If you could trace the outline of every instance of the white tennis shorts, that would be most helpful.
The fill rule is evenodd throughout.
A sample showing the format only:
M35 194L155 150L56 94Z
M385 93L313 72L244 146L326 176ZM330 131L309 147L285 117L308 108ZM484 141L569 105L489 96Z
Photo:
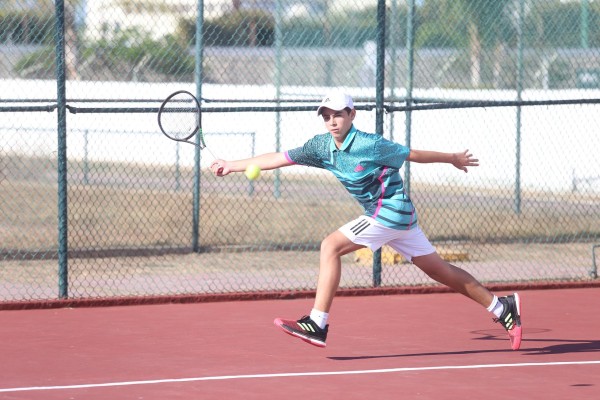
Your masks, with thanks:
M399 230L387 227L370 217L366 216L362 216L342 226L339 230L351 241L356 244L363 245L369 248L373 251L377 250L386 244L405 257L410 262L413 257L421 256L431 254L436 251L420 228L417 226L409 230Z

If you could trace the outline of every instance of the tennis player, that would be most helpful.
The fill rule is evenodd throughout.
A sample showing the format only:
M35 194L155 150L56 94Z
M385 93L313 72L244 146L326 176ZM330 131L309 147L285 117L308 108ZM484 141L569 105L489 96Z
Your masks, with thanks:
M495 316L494 321L500 323L508 333L513 351L519 349L521 341L520 297L517 293L502 297L494 295L470 274L442 259L419 227L416 209L406 193L399 171L405 161L420 163L447 163L466 173L469 167L479 166L478 162L468 150L456 153L447 153L410 149L400 144L387 140L380 135L359 131L353 124L356 114L352 97L343 93L331 93L324 97L316 113L321 116L328 132L314 136L301 147L282 152L264 154L248 159L232 161L217 159L211 165L211 169L216 176L225 176L232 172L243 172L249 164L258 165L263 171L297 164L324 169L334 174L347 190L364 208L364 214L342 226L324 239L321 244L320 268L314 305L309 315L296 320L278 318L273 322L285 332L318 347L325 347L329 327L327 323L331 306L340 281L342 256L366 246L374 251L386 244L402 255L434 280L447 286L480 304Z

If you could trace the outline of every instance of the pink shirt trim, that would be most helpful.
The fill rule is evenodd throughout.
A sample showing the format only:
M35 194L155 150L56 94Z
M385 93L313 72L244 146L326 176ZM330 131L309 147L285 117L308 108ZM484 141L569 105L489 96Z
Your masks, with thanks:
M288 152L289 151L285 151L284 154L284 155L288 162L293 163L291 164L296 164L296 162L295 162L289 157Z
M372 218L376 218L382 206L383 200L385 193L385 186L383 181L383 177L386 172L388 169L388 167L384 167L379 177L377 178L381 185L381 194L379 199L378 200L378 204L375 212L372 217Z

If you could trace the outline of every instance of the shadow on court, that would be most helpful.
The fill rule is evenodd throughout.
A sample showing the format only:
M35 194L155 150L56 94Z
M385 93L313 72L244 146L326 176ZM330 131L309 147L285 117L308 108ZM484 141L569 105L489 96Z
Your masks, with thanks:
M359 360L374 359L397 358L401 358L418 357L458 355L481 354L488 354L509 353L513 351L509 349L507 350L473 350L463 351L441 352L430 352L416 353L402 354L380 355L367 355L363 356L341 357L326 357L329 359L339 361L348 361Z
M519 354L524 355L547 355L600 352L600 339L596 340L559 339L555 338L533 338L529 337L538 334L544 334L552 331L551 329L537 328L528 328L524 333L528 347L523 347L519 350ZM345 361L374 359L397 358L423 357L436 356L468 355L479 354L500 354L504 353L508 354L513 353L513 350L507 349L475 349L458 351L440 352L426 352L399 354L377 355L351 356L347 357L341 356L326 357L329 359L337 361ZM505 343L506 339L504 331L499 329L491 330L477 330L470 333L481 336L473 339L483 341L501 341ZM545 343L558 343L548 346L541 346ZM534 344L540 344L540 347L535 347Z
M523 355L563 354L578 353L595 352L600 351L600 339L583 340L561 338L540 338L530 337L536 335L550 333L553 329L541 328L527 328L524 332L527 344L531 345L536 344L553 343L557 344L536 348L532 347L526 348L522 348ZM497 330L478 330L471 332L483 336L475 340L504 340L504 335L499 335Z
M529 342L546 342L550 341L559 342L564 342L559 344L543 347L536 349L524 349L529 352L524 355L534 355L557 354L587 353L600 351L600 340L536 340L534 339Z
M600 351L600 340L561 340L557 339L541 340L534 340L528 340L528 343L535 342L569 342L540 348L532 347L522 348L520 351L522 355L549 355L596 352ZM438 356L461 355L484 354L493 354L512 353L512 350L497 350L483 349L481 350L455 351L449 352L430 352L403 354L379 355L372 355L345 357L335 356L326 358L337 361L346 361L372 359L400 358Z

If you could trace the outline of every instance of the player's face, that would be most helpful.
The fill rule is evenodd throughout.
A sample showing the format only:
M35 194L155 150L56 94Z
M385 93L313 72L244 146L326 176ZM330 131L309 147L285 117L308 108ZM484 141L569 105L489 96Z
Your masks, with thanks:
M352 125L356 112L353 108L350 112L346 110L337 111L326 108L322 109L322 117L326 127L333 137L338 147L340 147L348 133Z

